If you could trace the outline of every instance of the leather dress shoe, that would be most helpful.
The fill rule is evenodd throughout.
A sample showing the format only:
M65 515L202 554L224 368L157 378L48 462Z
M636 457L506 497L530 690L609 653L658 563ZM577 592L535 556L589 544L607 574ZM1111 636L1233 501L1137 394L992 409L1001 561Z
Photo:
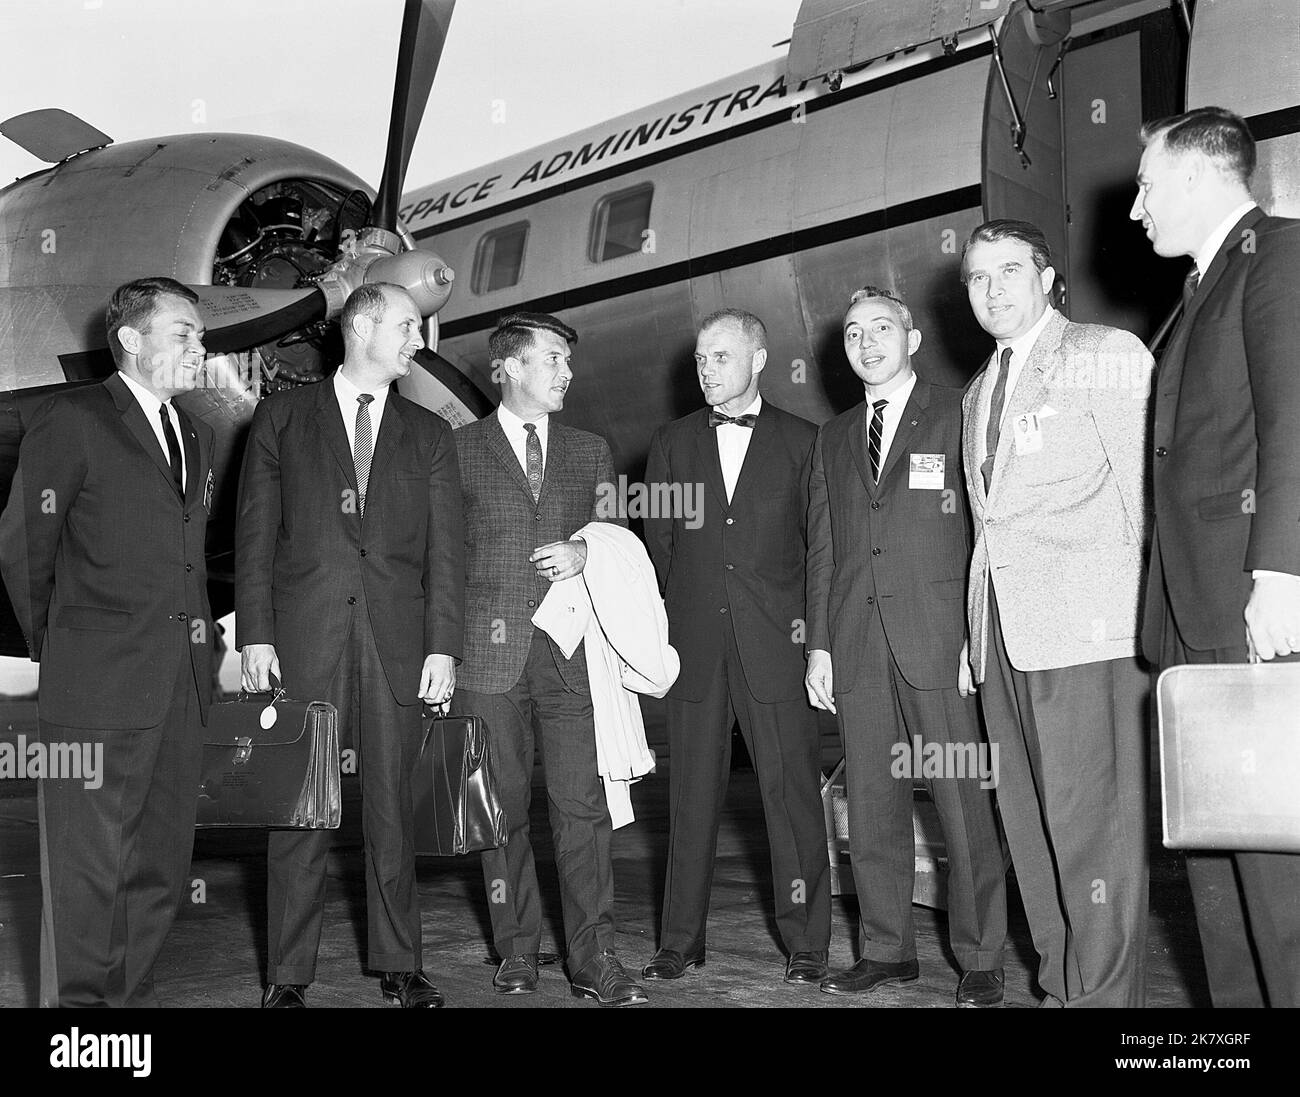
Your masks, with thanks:
M571 976L571 993L576 997L588 997L596 999L602 1006L627 1006L646 1003L647 999L644 989L630 978L612 950L607 950L589 961Z
M522 954L503 959L493 979L493 986L497 992L508 994L530 993L536 991L538 986L538 954Z
M987 970L973 970L964 972L959 982L956 998L957 1007L990 1007L1002 1004L1004 993L1004 973L1002 968Z
M404 1008L441 1008L444 1004L443 996L422 970L413 972L381 972L381 992L386 1004L397 1004Z
M869 992L882 985L892 984L901 985L915 982L919 977L919 965L916 959L900 962L882 962L869 959L861 959L852 968L823 980L819 986L823 992L834 994L855 994Z
M261 1004L262 1008L305 1008L305 985L285 984L270 984L265 989Z
M681 978L689 968L702 968L705 964L705 949L701 947L687 954L664 948L659 949L652 958L643 968L641 973L644 978L656 980L671 980Z
M786 983L807 985L819 983L828 976L827 953L824 949L820 951L799 951L792 954L787 961L784 979Z

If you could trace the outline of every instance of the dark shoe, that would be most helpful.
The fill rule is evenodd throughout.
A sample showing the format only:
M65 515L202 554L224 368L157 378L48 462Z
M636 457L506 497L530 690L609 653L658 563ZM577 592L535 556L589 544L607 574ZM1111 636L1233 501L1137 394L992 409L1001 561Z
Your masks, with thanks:
M869 992L881 985L892 984L902 985L914 982L919 978L919 966L916 960L900 962L882 962L863 958L849 970L841 972L822 981L820 987L823 992L834 994L856 994Z
M648 1000L643 988L630 978L613 952L608 949L586 964L571 976L571 992L574 996L595 998L602 1006L626 1006L644 1003Z
M827 951L801 951L793 953L788 959L784 978L785 983L807 985L819 983L828 976Z
M956 996L957 1007L990 1007L1002 1004L1004 993L1004 973L1002 968L988 970L975 970L963 972L959 983Z
M702 968L705 964L705 950L701 947L686 955L674 950L662 948L657 951L648 964L644 966L641 973L644 978L656 980L671 980L681 978L689 968Z
M506 958L502 960L493 979L493 986L497 992L508 994L530 993L536 991L538 986L538 954L524 954Z
M443 997L422 970L414 972L381 972L381 992L386 1004L398 1004L403 1008L441 1008L444 1004Z
M262 1001L262 1008L305 1008L305 985L292 985L270 984L265 989Z

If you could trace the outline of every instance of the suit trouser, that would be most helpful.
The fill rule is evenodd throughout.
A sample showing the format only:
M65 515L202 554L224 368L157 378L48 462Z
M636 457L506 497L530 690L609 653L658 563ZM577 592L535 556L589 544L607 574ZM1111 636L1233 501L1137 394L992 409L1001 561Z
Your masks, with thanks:
M520 681L503 694L489 694L458 688L453 699L453 712L480 715L488 726L508 833L507 845L481 854L496 952L503 958L538 953L541 939L541 900L530 836L529 816L535 748L541 752L567 943L567 962L571 975L606 949L614 948L612 827L598 770L591 694L571 689L562 678L546 634L535 628ZM581 647L573 658L586 659Z
M700 701L667 700L670 753L670 835L660 947L688 953L704 945L720 815L729 782L732 725L737 719L759 780L771 859L777 925L787 952L827 950L830 936L830 891L828 855L820 790L820 739L816 715L804 698L768 703L756 701L746 682L730 619L718 629L719 658L705 696Z
M1212 1001L1215 1007L1261 1007L1265 1005L1300 1007L1300 854L1263 852L1188 851L1186 861ZM1227 649L1197 650L1184 646L1166 597L1161 648L1161 669L1183 664L1243 663L1249 659L1245 643ZM1300 655L1291 655L1277 661L1300 662Z
M422 968L422 934L415 870L412 776L417 761L422 723L420 704L402 705L395 699L382 666L367 613L362 608L354 616L326 697L338 709L340 746L355 749L361 784L367 911L367 967L373 971L412 971ZM336 832L328 830L271 830L268 843L268 983L307 984L313 982L324 913L327 856ZM290 678L285 687L292 693L294 686Z
M998 802L1034 944L1040 956L1039 983L1050 999L1044 1005L1093 1006L1139 1006L1143 1005L1148 909L1146 714L1149 677L1135 658L1109 660L1055 669L1024 672L1014 669L1007 656L993 586L990 582L986 678L980 690L989 739L1000 747Z
M948 884L949 936L955 957L963 971L1001 968L1007 923L1003 848L991 789L981 789L978 754L987 751L974 698L962 698L955 687L921 691L908 684L894 660L878 609L868 618L865 642L867 664L853 690L836 692L838 719L845 749L851 859L860 912L859 949L861 958L893 963L917 958L912 913L915 864L913 813L913 780L923 776L909 765L901 776L895 773L896 746L902 744L909 760L913 758L913 736L934 745L961 744L961 775L951 772L925 779L942 824L949 865ZM959 754L946 751L956 764Z
M38 786L43 892L41 959L41 1005L46 1006L157 1006L151 973L183 899L192 853L202 751L202 726L195 679L187 650L181 664L164 721L152 728L113 730L70 728L39 721L40 739L47 749L61 743L90 747L92 759L102 749L101 786L86 789L85 778L40 779Z

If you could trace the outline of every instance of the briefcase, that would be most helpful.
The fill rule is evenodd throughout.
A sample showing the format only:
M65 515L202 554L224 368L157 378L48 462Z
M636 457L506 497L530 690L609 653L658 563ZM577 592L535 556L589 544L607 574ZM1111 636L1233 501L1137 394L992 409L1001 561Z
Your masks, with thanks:
M1158 679L1157 696L1165 847L1173 848L1300 852L1300 664L1295 663L1182 665L1165 670Z
M341 817L340 764L337 713L333 705L323 701L302 702L288 699L273 677L273 693L252 694L241 692L236 700L211 706L204 740L197 827L252 827L310 829L338 828Z
M415 846L417 854L447 856L500 847L507 842L507 825L499 797L487 726L479 716L442 716L426 713L422 747L413 786L415 822Z

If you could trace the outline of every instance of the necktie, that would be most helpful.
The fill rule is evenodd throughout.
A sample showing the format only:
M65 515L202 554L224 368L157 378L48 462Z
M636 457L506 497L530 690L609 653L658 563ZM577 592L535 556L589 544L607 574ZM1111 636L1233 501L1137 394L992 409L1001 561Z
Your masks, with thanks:
M1200 274L1195 264L1193 264L1185 279L1182 296L1184 312L1188 309L1193 298L1199 283Z
M884 411L888 404L888 400L880 399L873 404L872 416L868 430L868 449L871 466L873 481L878 483L880 474Z
M525 423L524 427L527 432L526 447L526 472L532 494L535 502L539 501L543 478L543 465L541 443L534 423Z
M160 415L162 423L163 432L167 447L171 472L175 486L179 494L183 497L184 493L182 460L180 446L169 415L166 403L160 405Z
M358 489L358 511L363 515L373 452L373 434L369 406L374 398L372 394L362 393L356 397L358 404L355 421L354 442L354 467Z
M986 455L981 467L986 496L990 487L995 455L997 450L1001 421L1004 408L1012 352L1009 346L1001 351L998 374L993 391L986 431Z
M734 424L742 427L753 428L756 422L756 414L744 414L733 417L711 409L709 417L709 427L714 428L726 423Z

